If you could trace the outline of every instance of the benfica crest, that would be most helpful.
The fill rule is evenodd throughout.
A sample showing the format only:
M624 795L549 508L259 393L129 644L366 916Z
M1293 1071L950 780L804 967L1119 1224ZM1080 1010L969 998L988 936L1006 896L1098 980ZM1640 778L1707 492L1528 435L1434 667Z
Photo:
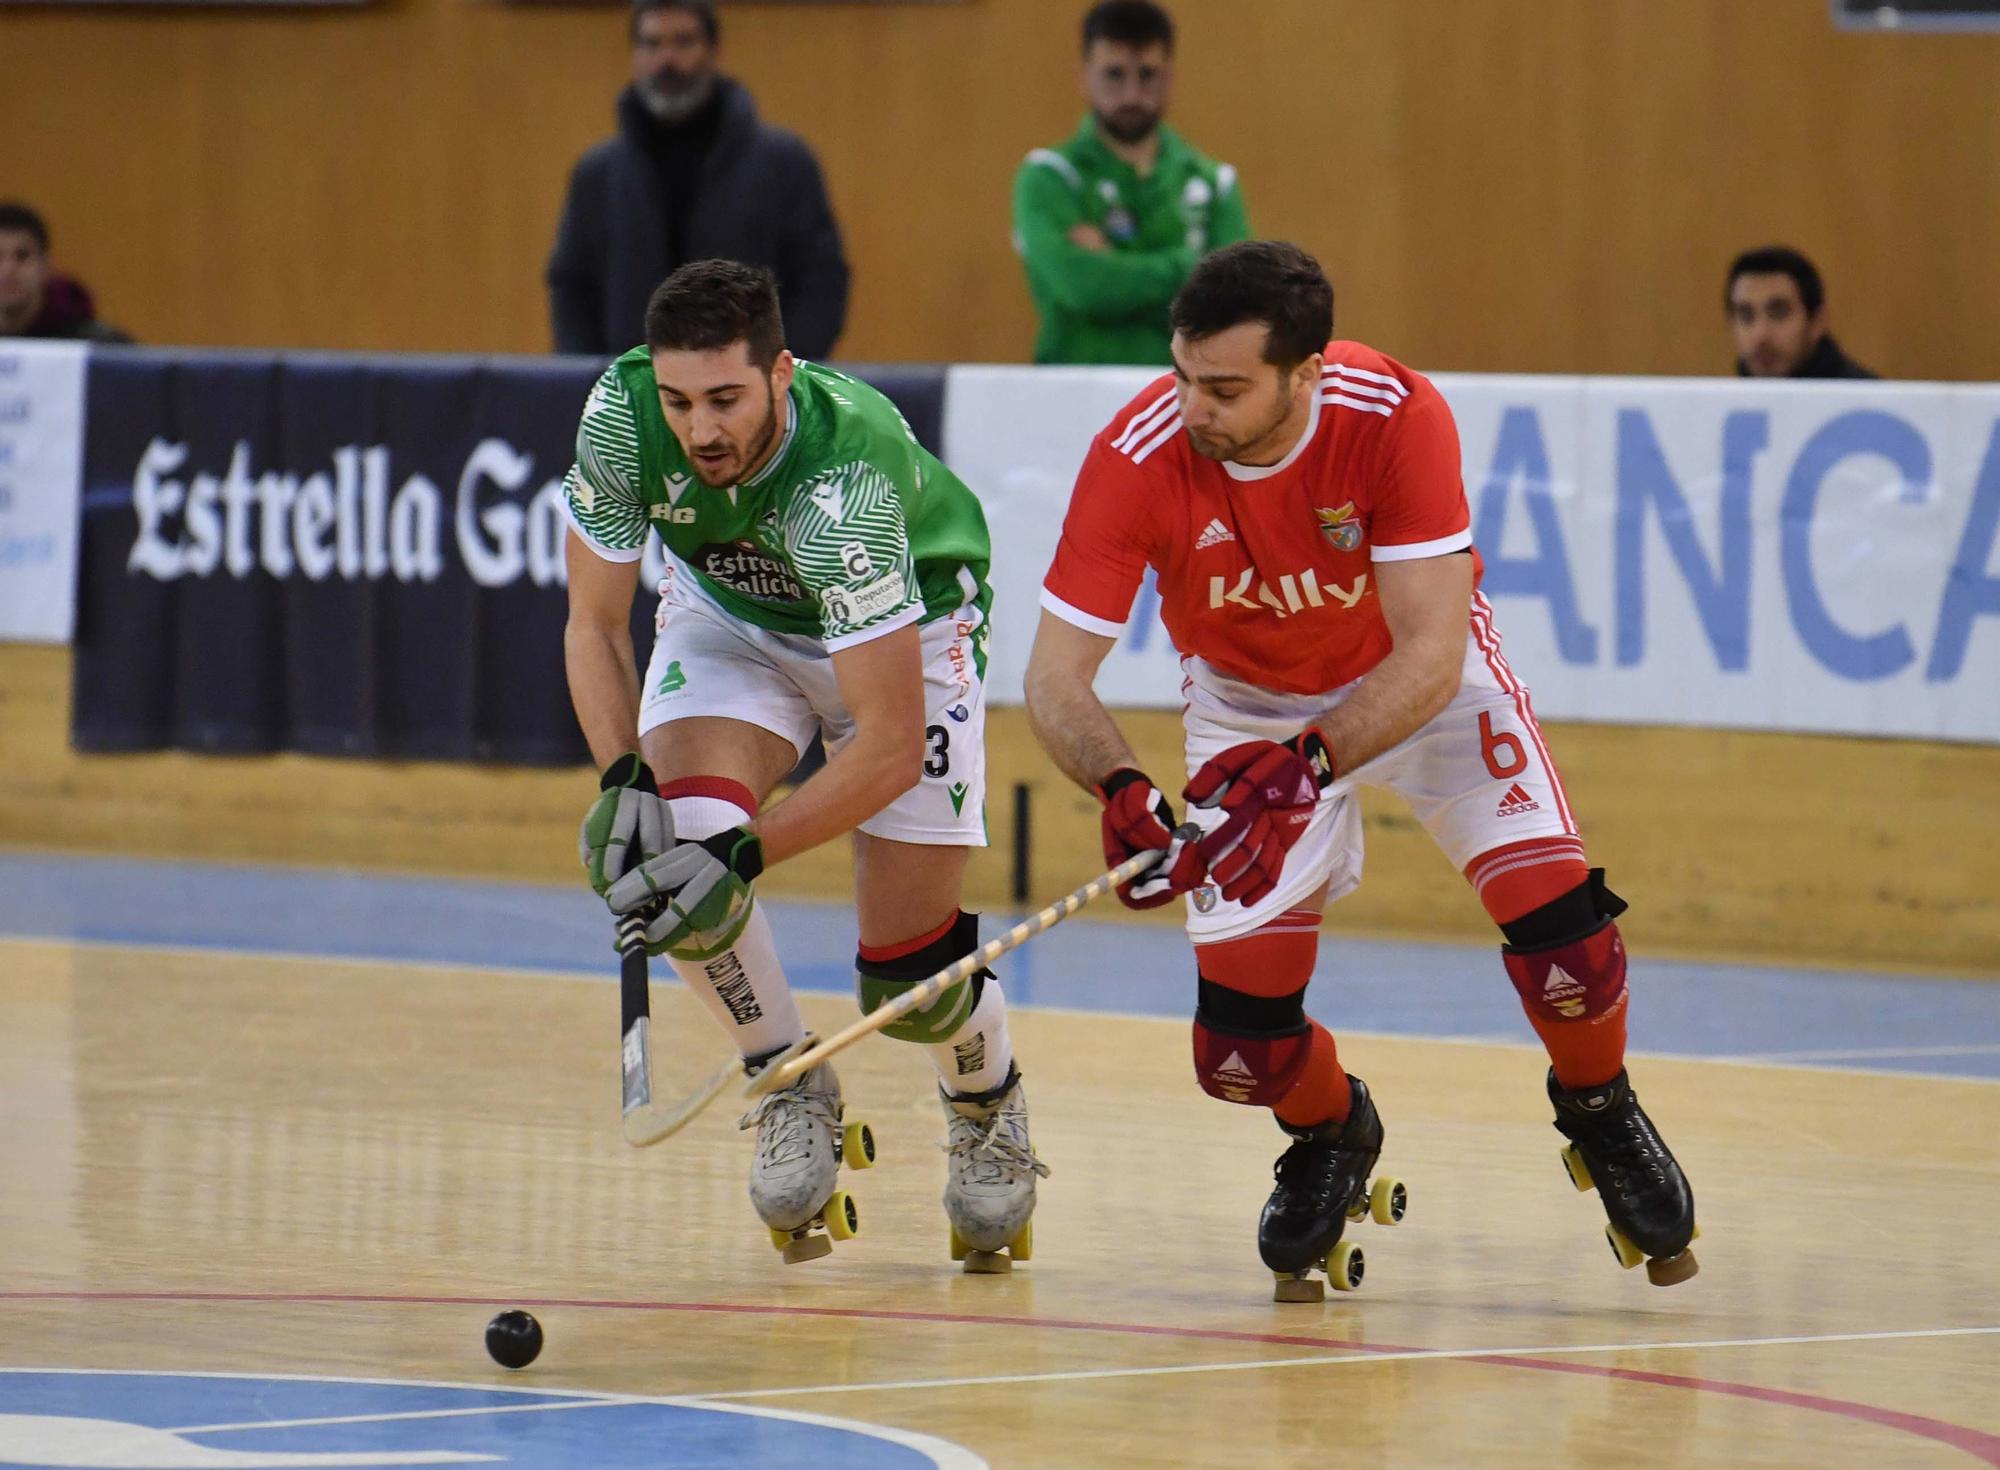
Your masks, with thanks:
M1357 519L1354 504L1350 501L1337 508L1331 509L1315 507L1315 513L1322 531L1339 551L1350 552L1360 547L1363 537L1363 528Z

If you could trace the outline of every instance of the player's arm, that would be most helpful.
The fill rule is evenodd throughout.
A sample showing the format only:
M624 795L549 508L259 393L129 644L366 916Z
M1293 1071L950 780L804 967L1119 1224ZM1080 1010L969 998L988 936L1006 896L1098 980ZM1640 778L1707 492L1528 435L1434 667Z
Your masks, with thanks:
M1095 695L1094 677L1116 640L1087 630L1043 610L1025 678L1026 707L1032 732L1057 768L1084 789L1095 792L1112 773L1124 767L1136 768L1136 757L1112 716Z
M824 766L788 797L750 824L762 843L764 863L769 866L853 831L919 782L924 756L925 703L919 627L911 623L877 638L843 647L830 657L843 702L854 720L854 734Z
M1069 313L1100 319L1123 319L1167 305L1196 263L1196 252L1182 245L1160 250L1103 250L1083 248L1070 239L1069 230L1086 220L1076 191L1055 164L1030 157L1017 176L1014 201L1016 241L1035 286Z
M595 765L602 770L622 753L636 749L639 682L631 630L632 605L639 578L639 562L610 562L593 550L572 530L567 537L568 613L564 636L564 658L571 698Z
M1394 645L1389 654L1363 678L1354 693L1314 726L1330 749L1336 770L1352 771L1401 742L1439 714L1458 692L1466 649L1468 608L1473 586L1473 558L1469 551L1422 559L1376 562L1373 569L1383 615Z

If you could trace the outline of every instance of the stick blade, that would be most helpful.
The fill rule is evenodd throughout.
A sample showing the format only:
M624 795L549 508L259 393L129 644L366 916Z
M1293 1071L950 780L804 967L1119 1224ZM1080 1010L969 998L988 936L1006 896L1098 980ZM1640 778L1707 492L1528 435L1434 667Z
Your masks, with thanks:
M629 1108L623 1113L622 1130L627 1143L634 1148L644 1148L658 1143L680 1131L711 1104L744 1069L741 1058L734 1058L713 1074L698 1088L677 1102L660 1106L642 1105Z

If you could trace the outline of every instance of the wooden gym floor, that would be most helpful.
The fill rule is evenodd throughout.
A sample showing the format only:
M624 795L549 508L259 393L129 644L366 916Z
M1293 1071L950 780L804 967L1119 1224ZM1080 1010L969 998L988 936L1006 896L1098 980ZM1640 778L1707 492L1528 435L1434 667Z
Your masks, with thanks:
M450 963L538 904L557 905L597 933L587 893L433 884L409 926L342 880L295 875L279 890L254 870L168 870L16 856L0 870L0 1465L150 1466L491 1463L536 1466L1099 1466L1900 1467L2000 1464L2000 1158L2000 986L1883 978L1806 1017L1770 971L1653 984L1637 969L1634 1080L1695 1183L1703 1227L1698 1278L1665 1291L1614 1265L1594 1198L1573 1193L1559 1166L1536 1052L1503 1028L1512 997L1489 949L1420 951L1395 993L1444 997L1406 1024L1342 965L1392 959L1329 936L1311 1003L1379 1098L1390 1140L1382 1166L1410 1184L1407 1222L1355 1227L1369 1264L1362 1291L1312 1306L1275 1305L1254 1251L1254 1222L1281 1139L1267 1117L1201 1096L1186 1061L1185 956L1169 930L1080 920L1033 944L1003 976L1032 1002L1118 999L1111 1011L1018 1006L1013 1025L1047 1162L1033 1258L1010 1276L966 1277L946 1257L939 1116L925 1059L892 1043L868 1041L841 1063L850 1113L874 1123L881 1163L851 1177L863 1233L817 1263L782 1267L743 1197L748 1145L727 1098L681 1136L641 1154L619 1141L611 959L530 968ZM718 1061L719 1039L682 991L656 985L656 1070L684 1082ZM804 985L837 986L850 942L839 909L791 905L779 933ZM508 1305L533 1310L548 1333L540 1360L512 1374L485 1357L483 1324ZM43 879L90 897L89 912L161 910L98 933L37 893ZM849 1001L815 988L802 1003L820 1028L851 1015ZM242 943L243 924L297 934L297 944Z

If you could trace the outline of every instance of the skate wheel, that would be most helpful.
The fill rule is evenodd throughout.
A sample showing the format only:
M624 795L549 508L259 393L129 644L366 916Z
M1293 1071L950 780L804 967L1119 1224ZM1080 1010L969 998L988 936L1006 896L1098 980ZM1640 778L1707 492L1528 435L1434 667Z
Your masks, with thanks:
M794 1239L793 1232L775 1227L769 1227L768 1231L771 1242L774 1248L784 1250Z
M1561 1156L1564 1167L1574 1187L1580 1192L1590 1192L1595 1186L1589 1167L1580 1152L1573 1143L1564 1146Z
M827 1233L833 1240L844 1241L852 1238L859 1232L859 1221L858 1208L852 1196L844 1191L836 1191L829 1198L822 1212Z
M1623 1234L1616 1226L1607 1224L1605 1234L1615 1257L1622 1269L1633 1269L1646 1260L1645 1254Z
M1674 1256L1650 1259L1645 1263L1649 1281L1655 1286L1670 1286L1688 1280L1698 1273L1698 1264L1691 1251L1684 1249Z
M1365 1259L1361 1248L1353 1241L1341 1240L1327 1257L1326 1268L1329 1281L1336 1291L1349 1292L1359 1289L1365 1273Z
M1407 1211L1407 1189L1403 1182L1391 1176L1375 1179L1371 1187L1368 1204L1368 1213L1375 1223L1383 1225L1400 1224Z
M859 1170L872 1167L877 1160L877 1149L871 1126L863 1121L845 1125L842 1137L842 1160L849 1168Z
M951 1259L955 1262L963 1262L971 1249L960 1234L956 1227L952 1225L949 1236L949 1246Z
M1324 1302L1325 1286L1321 1281L1302 1275L1276 1273L1275 1278L1273 1301L1283 1303L1300 1303L1307 1304Z
M1033 1241L1032 1220L1025 1223L1008 1244L1008 1250L1012 1259L1017 1262L1024 1262L1032 1259L1033 1249Z

